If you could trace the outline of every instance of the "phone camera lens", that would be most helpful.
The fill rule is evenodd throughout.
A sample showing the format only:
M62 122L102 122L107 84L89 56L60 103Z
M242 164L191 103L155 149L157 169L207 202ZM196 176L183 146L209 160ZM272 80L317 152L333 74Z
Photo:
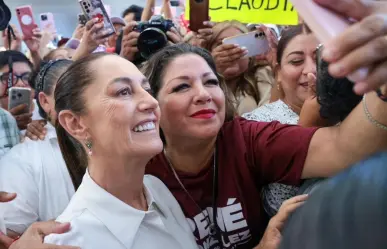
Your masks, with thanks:
M48 19L47 16L48 15L42 15L41 18L42 21L46 21Z
M83 2L83 5L86 6L86 2Z
M20 98L23 96L21 95L23 94L19 93L16 95Z
M258 38L259 34L256 33L255 36L255 38Z
M85 12L90 13L90 10L88 9L85 10L87 11Z

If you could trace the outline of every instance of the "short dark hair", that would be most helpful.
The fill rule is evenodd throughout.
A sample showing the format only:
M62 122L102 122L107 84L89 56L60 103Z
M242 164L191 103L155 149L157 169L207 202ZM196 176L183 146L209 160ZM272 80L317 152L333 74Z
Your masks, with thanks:
M387 241L386 233L387 229L387 198L386 194L387 184L387 153L384 152L359 163L340 174L326 181L313 192L303 206L297 209L287 222L284 229L280 249L362 249L366 248L379 249L386 249Z
M85 104L84 93L88 86L92 84L95 79L95 70L89 66L95 61L106 56L118 56L113 54L103 53L94 53L72 63L65 73L63 73L59 79L54 93L55 99L55 109L58 114L64 110L69 110L76 114L80 115L86 113ZM88 158L85 150L81 143L69 134L67 132L61 125L57 118L56 124L55 125L59 144L61 151L75 188L76 190L78 188L86 171L88 164Z
M10 56L12 59L12 63L21 62L28 64L32 71L33 69L33 65L29 59L22 53L18 51L12 50L6 50L8 51L4 51L0 52L0 68L2 68L6 66L8 66Z
M122 14L122 18L123 18L129 14L132 13L134 13L134 20L137 21L141 21L141 16L144 9L141 7L137 5L131 5L130 7L125 10L124 11Z

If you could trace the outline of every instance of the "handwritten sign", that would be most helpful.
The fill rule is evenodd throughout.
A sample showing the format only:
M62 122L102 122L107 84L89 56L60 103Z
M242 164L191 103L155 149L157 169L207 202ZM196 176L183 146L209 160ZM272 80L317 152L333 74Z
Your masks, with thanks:
M211 18L211 21L218 22L229 20L236 20L245 23L268 23L280 25L294 25L298 24L298 15L290 1L291 0L209 0L209 14ZM189 0L187 0L185 13L188 21L189 18Z

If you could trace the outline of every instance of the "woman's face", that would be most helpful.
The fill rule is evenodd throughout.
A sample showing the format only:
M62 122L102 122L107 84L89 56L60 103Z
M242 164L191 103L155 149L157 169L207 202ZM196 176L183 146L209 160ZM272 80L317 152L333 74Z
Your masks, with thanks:
M227 81L228 80L236 78L243 74L248 68L249 61L250 60L246 57L239 59L237 63L231 66L224 71L223 75ZM230 27L222 31L218 36L215 42L211 48L211 51L222 44L223 39L230 37L239 35L243 34L240 30L234 27Z
M163 145L159 135L159 125L160 113L158 102L149 94L150 88L148 81L142 73L130 62L120 57L111 55L99 59L93 62L90 67L95 75L95 81L85 90L83 98L86 100L86 114L80 119L88 129L88 133L93 144L93 154L114 157L129 156L133 159L135 157L152 157L161 152Z
M197 139L210 139L217 135L225 120L225 97L223 92L219 85L219 81L214 73L205 60L200 56L193 54L186 54L176 57L164 70L164 75L162 79L162 85L157 97L159 102L162 115L161 116L160 124L168 143L168 138L174 137L176 139L189 137Z
M284 92L286 100L292 103L287 103L301 107L306 99L308 90L308 81L307 74L312 73L316 75L316 49L319 43L316 37L312 34L301 34L291 40L286 47L282 56L280 68L278 72L278 80Z
M12 64L14 77L13 82L13 86L18 87L24 87L28 88L32 90L31 88L29 84L29 81L32 71L30 67L27 63L23 62L16 62ZM7 87L8 81L9 69L8 65L0 69L0 71L3 75L1 76L0 89L0 93L2 96L0 97L0 101L1 107L7 110L8 110L8 96L5 96L4 94L8 88ZM34 96L33 91L31 93L31 102Z

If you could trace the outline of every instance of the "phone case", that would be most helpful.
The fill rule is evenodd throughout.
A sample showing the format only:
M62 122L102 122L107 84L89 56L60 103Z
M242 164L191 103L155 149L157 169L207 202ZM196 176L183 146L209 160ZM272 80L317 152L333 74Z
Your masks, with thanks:
M294 6L304 20L304 21L310 28L319 40L320 42L325 43L327 42L344 31L351 25L351 21L327 9L322 7L317 4L312 0L291 0ZM347 78L354 82L368 74L370 68L362 68L347 76Z
M245 56L250 57L260 55L265 53L270 49L268 40L267 39L264 33L260 31L256 31L252 32L227 38L226 37L223 41L224 44L236 44L240 46L240 47L244 47L248 50L248 54Z
M189 5L190 3L190 14L189 25L189 29L196 32L200 29L204 28L208 28L202 23L205 21L209 21L209 0L190 0Z
M56 31L55 23L53 14L49 12L47 13L41 13L40 15L40 19L41 29L43 30L47 30L53 33L57 32Z
M8 108L11 109L17 106L22 104L26 104L28 106L28 110L30 110L31 96L31 90L28 88L15 87L11 87L9 90L9 99Z
M16 8L16 12L19 23L21 27L21 29L25 39L32 39L33 35L33 29L37 28L37 26L33 16L32 7L28 5L24 6L21 6Z
M104 36L106 37L110 36L116 32L114 27L108 15L104 5L102 1L100 0L79 0L80 5L88 21L94 18L98 18L99 22L103 22L104 24L104 28L107 32L108 33Z
M350 21L339 15L327 9L322 7L317 4L312 0L291 0L291 1L296 9L302 17L304 21L310 28L314 33L320 42L324 43L328 41L342 32L350 25Z

